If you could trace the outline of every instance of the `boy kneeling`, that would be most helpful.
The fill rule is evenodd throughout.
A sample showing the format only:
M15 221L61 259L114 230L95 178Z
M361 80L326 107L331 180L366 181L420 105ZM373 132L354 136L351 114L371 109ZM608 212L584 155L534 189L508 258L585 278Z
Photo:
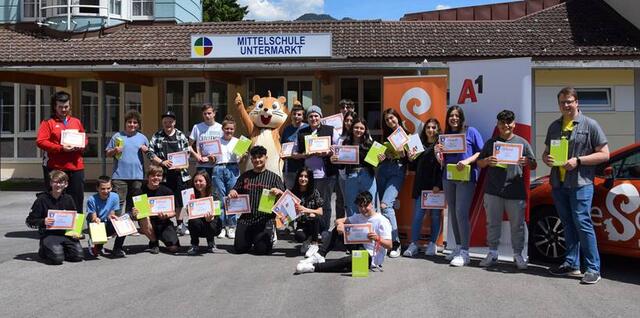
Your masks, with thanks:
M46 227L54 224L54 219L48 216L49 210L69 210L76 211L76 206L74 200L70 195L63 193L68 184L68 176L63 172L58 170L54 170L49 173L50 181L50 191L39 193L31 208L31 211L26 219L26 223L29 227L38 229L40 234L40 239L39 256L54 265L60 265L65 260L73 262L79 262L83 260L83 253L81 245L77 237L73 237L65 236L66 230L48 230Z
M144 218L138 220L140 227L140 232L147 236L150 241L148 251L152 254L159 254L159 239L163 242L169 252L173 253L177 252L179 244L177 233L174 224L170 219L176 215L175 210L173 211L160 213ZM156 165L150 165L148 169L146 182L141 189L135 192L133 196L147 194L148 198L163 196L170 196L175 195L173 191L167 187L161 184L163 177L163 169ZM131 211L136 219L139 212L134 206Z
M111 221L116 218L116 212L120 212L119 194L112 192L112 185L111 178L107 176L99 176L97 182L97 194L92 195L87 201L87 221L93 223L105 223L107 237L116 234L115 229ZM122 249L126 236L116 237L111 255L113 257L124 257L125 253ZM95 244L90 250L90 254L96 257L103 254L103 244Z
M325 261L325 257L329 251L333 250L338 242L343 242L344 228L344 224L362 224L371 223L373 231L368 234L369 243L353 245L347 247L352 250L363 249L367 250L370 256L370 262L369 267L378 267L382 265L387 249L392 248L391 234L392 230L389 220L374 209L372 201L372 195L367 191L359 193L356 197L355 202L359 212L349 217L335 220L336 225L329 237L325 240L317 253L308 258L301 261L296 268L296 273L325 272L351 272L352 268L351 256L349 256L334 260Z

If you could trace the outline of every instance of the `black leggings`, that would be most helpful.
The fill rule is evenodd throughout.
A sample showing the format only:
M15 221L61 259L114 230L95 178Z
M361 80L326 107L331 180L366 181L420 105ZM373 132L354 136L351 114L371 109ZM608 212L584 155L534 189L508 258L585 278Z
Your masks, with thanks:
M79 240L61 235L48 235L40 239L40 246L39 255L44 258L49 260L52 264L57 265L61 264L65 260L73 262L78 262L83 260L83 251Z
M202 237L206 238L208 244L213 244L215 236L219 235L222 228L222 224L220 218L215 217L212 221L208 222L203 218L189 219L188 223L190 234L190 240L192 246L199 246L199 238Z
M67 188L65 189L65 193L69 194L74 200L75 205L77 213L83 213L84 189L84 170L71 171L61 170L68 175L69 180ZM54 170L47 167L43 166L44 181L45 185L45 189L48 191L51 189L50 184L50 180L49 173Z
M110 220L106 222L105 221L106 233L108 237L115 234L116 236L115 241L113 247L114 250L122 249L126 236L117 236L117 233L111 221ZM96 244L96 246L102 247L105 244Z
M272 239L273 231L273 221L269 219L249 225L248 225L239 221L236 228L236 235L234 241L234 250L236 254L241 254L249 252L249 251L253 245L255 255L265 255L271 252L273 245Z
M306 217L298 221L296 225L297 229L294 235L295 242L301 243L305 241L306 239L311 238L311 242L318 242L318 237L320 230L320 221L318 217L314 218Z

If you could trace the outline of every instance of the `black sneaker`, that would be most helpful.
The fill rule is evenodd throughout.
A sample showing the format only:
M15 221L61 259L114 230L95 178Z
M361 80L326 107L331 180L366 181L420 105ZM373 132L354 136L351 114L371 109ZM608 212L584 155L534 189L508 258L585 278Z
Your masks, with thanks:
M556 276L564 276L580 278L583 276L579 269L576 269L569 266L565 264L562 264L562 265L554 267L549 268L549 273Z
M600 281L601 277L599 273L591 271L586 271L581 281L581 283L586 284L595 284Z
M149 242L149 246L147 250L145 250L152 254L159 254L159 246L157 241L155 242Z
M188 255L193 256L197 255L198 253L198 246L196 245L192 245L187 252Z
M207 245L207 249L206 251L210 253L215 253L217 249L216 244L213 242L208 242Z
M111 254L112 257L117 258L122 258L126 256L126 253L121 249L114 249Z

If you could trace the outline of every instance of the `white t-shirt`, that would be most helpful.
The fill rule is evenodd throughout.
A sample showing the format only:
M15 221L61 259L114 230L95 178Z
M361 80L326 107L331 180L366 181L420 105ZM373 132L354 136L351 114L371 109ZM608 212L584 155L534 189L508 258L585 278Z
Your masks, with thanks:
M222 125L216 122L210 126L205 123L204 121L193 126L189 139L195 142L194 145L194 151L198 151L195 147L199 147L199 143L203 141L213 140L221 138L223 136ZM215 165L207 161L207 163L198 163L196 167L212 167Z
M220 139L221 149L221 155L216 155L216 164L229 163L237 163L238 161L237 155L233 153L233 149L235 148L236 144L239 139L233 136L230 140L226 140L223 138Z
M392 236L392 229L389 220L381 214L377 213L373 216L368 218L360 213L357 213L348 218L347 223L352 224L364 224L368 223L372 224L373 231L383 239L387 240L391 240ZM375 242L371 241L372 242L363 245L364 247L372 258L372 265L382 265L387 251L381 245L377 251L375 251Z

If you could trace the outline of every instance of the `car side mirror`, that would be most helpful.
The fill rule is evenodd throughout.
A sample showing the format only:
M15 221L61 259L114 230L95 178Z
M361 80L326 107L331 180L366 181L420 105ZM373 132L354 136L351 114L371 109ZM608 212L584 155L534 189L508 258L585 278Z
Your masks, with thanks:
M605 179L609 180L613 179L613 168L610 166L608 166L604 168L603 174Z

